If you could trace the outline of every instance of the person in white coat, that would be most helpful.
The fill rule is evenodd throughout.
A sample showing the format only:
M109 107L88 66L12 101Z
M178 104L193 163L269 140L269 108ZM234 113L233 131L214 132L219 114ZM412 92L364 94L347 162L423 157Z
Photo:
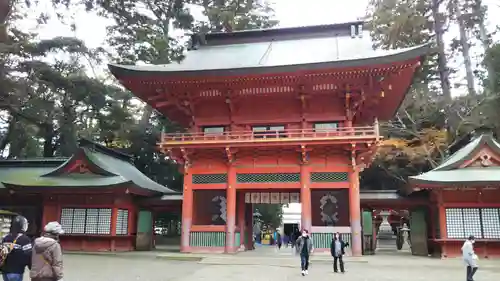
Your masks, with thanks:
M461 249L463 257L465 263L467 268L466 271L466 281L473 281L474 279L473 280L474 275L478 269L478 265L477 262L478 258L474 251L474 249L475 237L471 235L464 243Z

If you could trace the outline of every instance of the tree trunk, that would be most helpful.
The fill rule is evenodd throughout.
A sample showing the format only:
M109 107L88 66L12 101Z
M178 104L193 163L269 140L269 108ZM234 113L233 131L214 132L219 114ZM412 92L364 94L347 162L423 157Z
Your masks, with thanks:
M0 141L0 154L4 151L8 144L10 143L12 135L13 135L14 128L17 120L12 116L9 119L9 124L6 132L2 139Z
M444 97L446 106L445 110L447 117L447 123L448 138L452 138L448 141L453 141L451 140L455 138L452 135L455 131L458 126L459 122L459 116L454 112L452 108L452 104L453 100L451 94L451 90L449 76L449 70L447 64L447 59L445 51L444 34L444 25L445 19L444 15L440 11L440 7L442 3L442 0L432 0L432 15L434 19L434 23L433 27L436 38L437 51L438 59L438 70L440 78L442 92Z
M27 145L27 137L26 128L24 127L22 123L18 122L17 118L14 115L14 120L17 120L13 123L12 127L13 133L15 136L15 141L10 140L9 153L8 158L9 158L13 159L22 158L23 154L23 151Z
M73 109L71 105L64 105L63 108L63 115L61 120L60 132L59 151L62 156L68 157L72 156L75 152L77 147L77 141L75 125L75 121L76 117Z
M474 75L472 69L472 64L470 54L470 48L466 31L466 27L459 2L459 0L453 0L454 11L459 28L460 40L460 44L462 49L462 53L464 60L465 67L466 73L466 77L468 92L471 95L476 95L475 87L474 82Z
M451 94L451 90L449 78L449 70L447 66L447 60L445 51L444 34L444 16L439 10L442 0L432 0L432 12L434 20L434 30L436 38L437 49L438 57L438 70L440 77L441 86L443 95L448 103L451 104L452 100Z
M490 40L486 29L484 7L481 0L475 0L473 7L472 5L474 15L476 16L479 32L479 38L483 47L485 54L489 50L490 46ZM487 94L491 92L496 93L497 90L495 82L496 80L496 74L494 66L491 61L485 61L487 71L488 75L488 87L486 87L487 91L486 92Z
M55 134L53 126L46 125L43 129L43 136L44 140L43 149L43 157L49 158L54 156L55 145L54 144Z
M7 24L6 24L13 7L14 1L12 0L0 0L0 43L4 43L8 40L7 29Z

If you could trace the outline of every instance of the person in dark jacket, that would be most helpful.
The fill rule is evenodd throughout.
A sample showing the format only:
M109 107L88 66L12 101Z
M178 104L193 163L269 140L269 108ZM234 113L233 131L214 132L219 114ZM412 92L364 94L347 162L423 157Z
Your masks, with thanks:
M26 266L31 270L31 261L32 247L31 240L28 236L24 235L28 228L28 222L26 218L22 216L16 216L11 224L11 232L2 239L2 248L7 248L11 250L7 255L4 263L1 268L3 280L6 281L22 281Z
M304 229L302 232L302 236L299 237L296 242L296 250L299 255L300 255L301 263L301 272L302 276L308 275L309 262L309 258L311 254L314 251L312 239L309 236L308 230Z
M276 239L275 237L276 241L277 249L280 250L282 245L282 237L280 232L279 231L278 229L276 232Z
M345 255L345 249L349 244L344 242L341 238L339 233L338 232L334 234L331 244L330 248L331 250L331 254L334 259L333 264L334 272L336 273L338 272L338 268L337 264L339 263L340 267L340 271L343 273L345 272L343 259L343 255Z

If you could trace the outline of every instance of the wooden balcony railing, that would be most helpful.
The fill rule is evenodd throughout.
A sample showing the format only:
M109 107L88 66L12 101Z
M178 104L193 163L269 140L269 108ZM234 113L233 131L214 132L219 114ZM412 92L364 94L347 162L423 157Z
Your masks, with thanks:
M210 145L224 145L252 143L281 143L306 142L329 141L347 141L351 140L356 141L360 141L364 140L369 141L378 141L380 138L378 123L373 126L355 127L345 127L327 130L321 129L290 129L279 131L232 131L217 133L205 133L201 132L191 133L175 133L163 134L160 145L165 147L180 146L201 145L205 144Z

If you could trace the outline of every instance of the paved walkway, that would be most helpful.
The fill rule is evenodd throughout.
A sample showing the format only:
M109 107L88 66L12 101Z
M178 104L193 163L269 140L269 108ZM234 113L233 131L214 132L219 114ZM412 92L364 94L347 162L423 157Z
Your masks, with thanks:
M301 277L298 257L282 255L272 256L235 255L209 256L200 261L175 261L142 256L122 255L112 256L100 255L65 255L65 280L72 281L206 281L290 281L307 279L317 281L329 281L333 279L348 281L431 281L460 281L465 280L464 269L460 260L444 260L406 256L372 256L361 259L348 258L346 262L347 274L333 274L331 261L324 256L315 256L312 260L309 276ZM483 266L477 274L476 281L485 281L500 280L500 260L481 261Z

